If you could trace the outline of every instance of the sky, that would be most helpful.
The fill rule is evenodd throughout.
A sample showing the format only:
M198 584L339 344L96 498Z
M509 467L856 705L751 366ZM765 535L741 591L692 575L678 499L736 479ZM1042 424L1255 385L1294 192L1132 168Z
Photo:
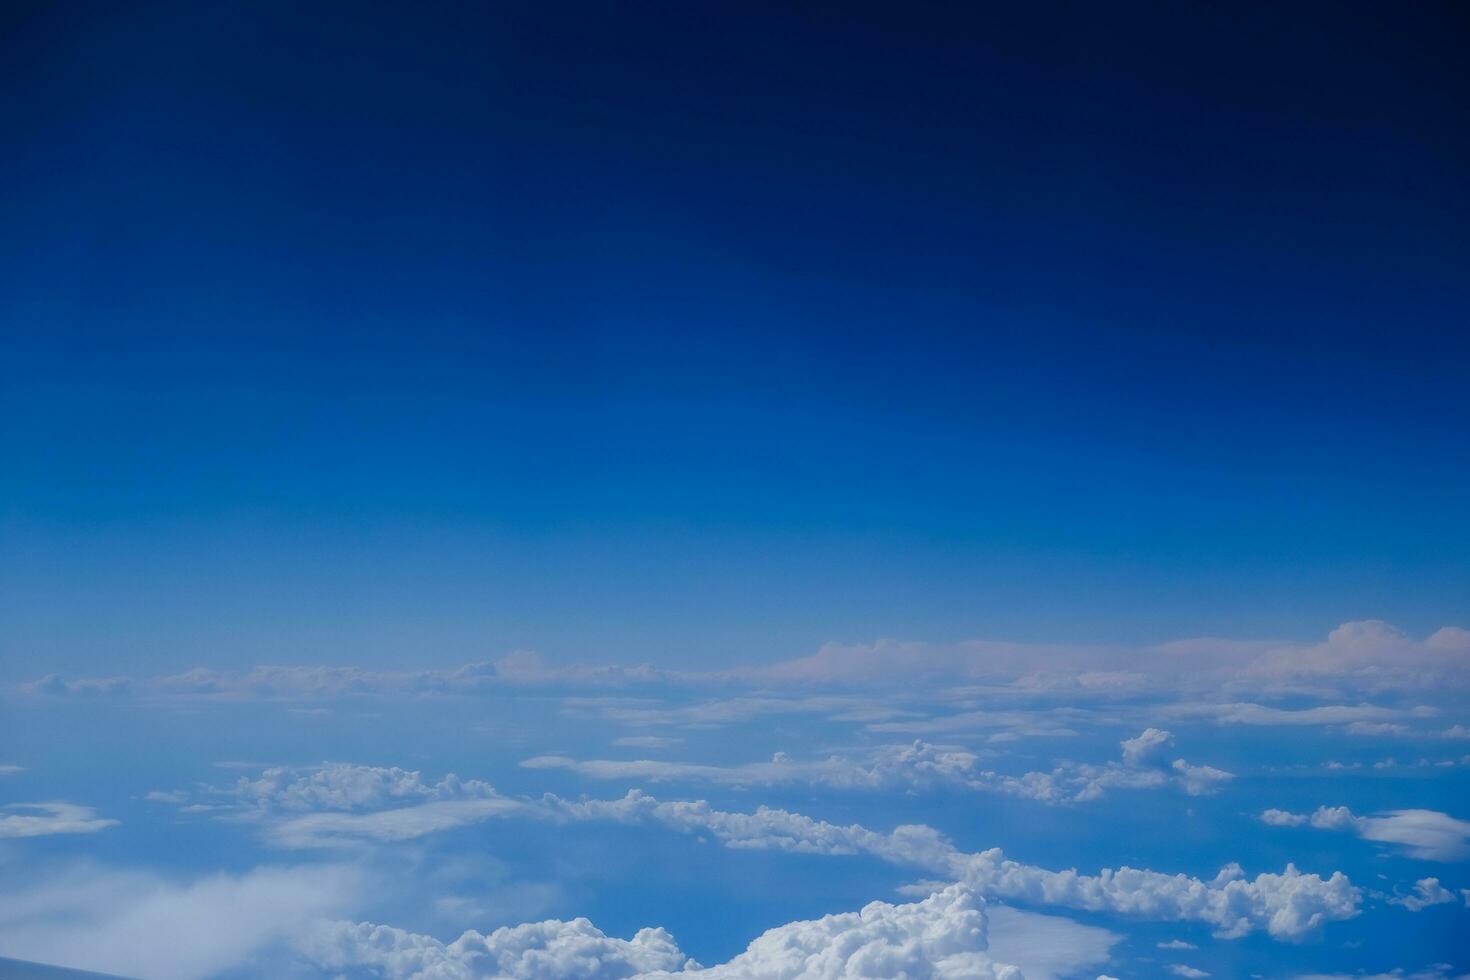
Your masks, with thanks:
M702 971L719 978L1457 977L1470 889L1470 328L1470 18L1454 4L617 4L150 3L74 6L17 2L0 13L0 957L141 977L605 978Z

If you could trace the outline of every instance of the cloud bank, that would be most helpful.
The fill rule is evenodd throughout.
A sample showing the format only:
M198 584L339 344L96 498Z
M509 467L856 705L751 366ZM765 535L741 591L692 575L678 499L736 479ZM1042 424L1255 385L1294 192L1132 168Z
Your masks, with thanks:
M703 969L686 957L665 929L642 929L629 941L606 936L586 919L556 920L498 929L488 935L470 930L451 943L381 925L336 923L301 944L301 952L317 965L330 970L371 968L386 980L430 980L434 978L529 980L646 980L690 976L719 980L814 980L903 977L912 980L1025 980L1016 967L995 962L989 955L984 902L967 887L956 884L910 905L873 902L860 911L789 923L767 931L729 962Z

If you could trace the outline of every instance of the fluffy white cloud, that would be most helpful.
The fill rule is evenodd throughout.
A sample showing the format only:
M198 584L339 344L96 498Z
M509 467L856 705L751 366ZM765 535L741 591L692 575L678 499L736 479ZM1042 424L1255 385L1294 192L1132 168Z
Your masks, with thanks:
M608 937L583 917L570 921L551 920L497 929L488 935L471 930L450 943L388 926L341 922L323 926L299 942L298 949L321 969L337 970L369 968L386 980L612 980L660 970L679 970L688 962L666 930L654 928L641 929L630 941Z
M1197 980L1201 978L1209 977L1211 974L1205 971L1187 965L1177 964L1171 964L1168 968L1170 972L1178 976Z
M1049 772L1029 772L1017 777L985 772L970 780L970 785L1053 804L1083 802L1101 798L1107 790L1156 788L1172 782L1190 795L1207 795L1217 791L1234 778L1234 774L1213 767L1192 765L1178 758L1165 768L1155 764L1158 756L1175 743L1173 733L1155 728L1148 728L1138 736L1120 741L1122 761L1099 764L1063 762Z
M731 961L703 970L687 959L664 929L643 929L629 941L608 937L586 920L549 921L499 929L486 936L471 930L450 944L383 925L337 923L300 942L300 951L318 965L334 970L370 967L387 980L602 980L696 976L710 980L822 980L901 977L918 980L1023 980L1019 969L994 962L987 953L987 928L982 901L964 886L955 885L910 905L873 902L860 911L790 923L767 931Z
M1074 870L1054 871L1009 860L998 848L972 854L961 851L931 827L906 824L885 835L857 825L839 826L782 810L762 807L749 815L719 811L702 802L663 802L635 791L618 800L569 802L548 796L547 803L570 819L606 819L655 822L680 830L705 832L731 847L828 854L869 854L895 864L919 868L965 883L985 895L1031 903L1167 921L1195 921L1210 924L1221 937L1235 938L1261 928L1277 939L1297 940L1316 932L1324 923L1357 916L1362 894L1341 871L1326 878L1301 872L1289 864L1281 874L1265 873L1249 879L1233 864L1209 880L1129 868L1105 869L1092 876Z
M1172 733L1161 729L1150 727L1135 737L1123 740L1120 743L1124 762L1130 765L1139 765L1148 761L1174 744L1174 737Z
M898 905L874 901L859 912L825 916L817 920L793 923L767 931L732 961L698 973L709 980L821 980L904 977L913 980L1024 980L1016 967L994 962L987 953L987 928L982 901L963 885L953 885L918 903Z
M1394 810L1377 816L1358 816L1346 807L1331 807L1321 806L1310 815L1293 813L1277 809L1268 809L1261 814L1262 821L1275 826L1310 826L1317 829L1350 831L1367 840L1398 845L1410 856L1424 860L1451 861L1459 860L1470 854L1470 821L1460 820L1442 812L1419 809Z
M57 801L34 803L12 804L0 809L0 838L34 837L61 834L93 833L117 825L118 820L99 818L93 808Z
M1035 903L1163 920L1199 921L1211 925L1221 938L1236 938L1262 928L1276 939L1297 940L1316 932L1325 922L1357 916L1362 893L1339 871L1326 878L1300 872L1290 864L1281 874L1263 873L1248 879L1237 865L1227 866L1214 879L1205 880L1125 867L1088 876L1073 870L1051 871L1008 860L998 848L976 854L959 856L953 862L959 878L976 886L984 893Z
M1412 912L1416 912L1435 905L1451 903L1456 900L1454 893L1443 887L1438 878L1430 877L1416 881L1410 893L1397 895L1388 899L1388 903L1401 906Z

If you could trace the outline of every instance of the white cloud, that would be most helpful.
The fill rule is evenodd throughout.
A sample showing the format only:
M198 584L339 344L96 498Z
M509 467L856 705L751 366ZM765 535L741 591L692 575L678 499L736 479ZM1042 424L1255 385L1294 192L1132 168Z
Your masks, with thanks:
M1138 649L1109 646L1074 646L978 641L941 645L886 640L862 645L827 645L812 656L750 672L767 682L838 683L878 685L898 681L916 685L958 679L1083 696L1159 690L1220 690L1323 694L1346 690L1375 691L1463 687L1470 676L1470 631L1448 626L1420 641L1379 620L1343 623L1318 643L1189 639Z
M1170 972L1178 976L1188 978L1195 980L1199 978L1209 977L1211 974L1205 971L1185 965L1179 964L1171 964L1168 968Z
M792 923L766 932L730 961L697 974L709 980L825 980L829 978L908 978L912 980L1024 980L1016 967L997 963L988 956L987 926L982 901L963 885L953 885L920 902L900 906L874 901L859 912L825 916L817 920Z
M230 786L201 788L202 794L228 802L182 806L182 813L207 813L221 819L249 821L263 825L266 841L276 846L297 849L338 847L409 840L525 810L526 803L499 795L487 782L460 779L452 773L437 781L426 780L418 771L327 762L320 766L299 768L269 767L257 777L242 777ZM150 798L168 802L182 802L176 794L150 794Z
M1261 813L1260 818L1264 823L1274 826L1305 826L1309 821L1309 816L1302 814L1298 814L1275 808L1269 808Z
M1137 736L1120 742L1124 762L1130 765L1139 765L1162 752L1174 744L1174 736L1170 732L1150 727Z
M982 901L964 886L954 885L919 902L899 905L875 902L858 911L791 923L767 931L729 962L704 969L689 961L664 929L643 929L629 941L608 937L584 918L566 922L556 920L499 929L486 936L470 930L451 944L386 926L338 923L300 942L301 951L321 967L335 970L363 966L376 968L386 980L482 980L601 980L695 976L711 980L813 980L904 977L918 980L1023 980L1019 969L994 962L987 952L987 926Z
M13 804L4 807L0 815L0 838L34 837L61 834L93 833L117 825L118 820L98 818L93 808L59 801Z
M1151 728L1138 737L1121 742L1125 761L1097 764L1062 762L1050 771L1013 775L977 769L978 756L961 748L931 744L921 741L872 749L864 759L857 760L834 755L818 761L797 761L779 752L768 762L721 766L660 760L580 760L558 755L538 756L522 761L521 766L536 769L565 769L593 779L651 782L694 781L733 786L808 784L847 789L912 788L947 785L1016 796L1051 804L1074 803L1098 799L1111 789L1150 789L1174 782L1192 796L1215 792L1234 776L1222 770L1176 760L1168 770L1147 765L1148 758L1173 742L1172 734Z
M1170 941L1157 943L1156 948L1163 950L1186 951L1198 950L1198 945L1175 939Z
M276 809L293 812L308 812L326 809L335 810L373 809L400 803L493 796L493 788L478 780L461 781L452 773L437 782L426 782L418 771L340 763L324 763L319 766L304 768L270 767L254 779L243 777L227 792L245 804L262 809Z
M1431 965L1423 969L1411 971L1399 968L1390 972L1369 974L1359 973L1350 974L1340 973L1326 974L1322 973L1302 974L1296 975L1292 980L1451 980L1453 967L1445 962ZM1465 980L1467 974L1457 974L1453 980Z
M25 767L13 764L0 764L0 776L14 775L25 771Z
M291 817L269 825L266 838L277 846L296 849L342 847L365 843L404 841L481 822L490 818L510 815L525 810L525 803L502 797L437 801L367 813L321 812Z
M865 759L857 760L835 755L819 761L798 761L778 752L770 761L729 766L718 766L657 760L577 760L562 756L538 756L520 763L527 768L557 768L570 770L589 778L659 782L681 780L737 786L770 785L796 783L848 788L908 787L938 783L973 785L977 755L959 748L916 741L910 744L885 746L872 750Z
M1106 929L1082 924L1060 916L1040 914L998 904L990 904L985 908L989 924L990 955L998 961L1016 966L1027 980L1054 980L1081 975L1084 970L1106 963L1113 946L1123 938L1120 934Z
M1346 807L1331 807L1321 806L1309 816L1273 809L1262 812L1261 820L1276 826L1300 826L1308 824L1317 829L1350 831L1367 840L1398 845L1411 857L1427 860L1456 861L1470 854L1470 821L1459 820L1443 812L1419 809L1394 810L1377 816L1358 816Z
M630 977L650 971L682 969L687 960L666 930L655 928L641 929L630 941L608 937L583 917L567 922L552 920L497 929L487 935L471 930L447 944L430 937L383 925L341 922L323 926L299 942L298 950L323 969L340 970L355 967L374 967L385 980L490 980L607 980Z
M0 948L9 956L156 980L196 980L245 963L265 948L288 939L303 923L323 915L341 915L362 891L363 877L352 869L336 866L261 868L239 875L220 874L179 882L150 874L80 866L29 876L29 882L0 891Z
M1194 796L1209 795L1218 791L1227 783L1235 778L1234 774L1217 768L1203 765L1197 766L1189 764L1182 759L1175 759L1171 765L1182 787L1188 795Z
M704 802L663 802L635 791L618 800L569 802L549 796L545 802L570 819L659 823L682 831L707 833L731 847L827 854L869 854L894 864L919 868L964 882L985 895L1038 905L1064 907L1165 921L1196 921L1210 924L1220 936L1232 939L1262 928L1277 939L1296 940L1311 934L1327 922L1357 916L1362 894L1343 873L1335 872L1327 878L1302 873L1290 864L1281 874L1263 873L1250 880L1233 864L1209 880L1124 867L1088 875L1073 870L1053 871L1007 859L998 848L972 854L960 851L932 827L906 824L885 835L856 825L839 826L786 811L762 807L750 814L719 812Z
M184 791L150 791L144 795L144 799L150 802L173 805L182 805L187 803L191 797Z
M1455 902L1455 895L1442 886L1438 878L1429 877L1416 881L1411 892L1393 896L1388 899L1388 903L1401 906L1412 912L1417 912L1431 906Z
M534 653L519 652L494 660L441 669L388 671L352 667L266 666L236 672L197 668L178 674L147 678L105 677L67 679L52 674L22 686L22 692L37 696L124 696L229 700L298 700L380 695L413 697L509 691L531 686L619 689L664 686L774 689L797 687L949 688L959 683L1018 693L1110 698L1122 694L1236 692L1330 696L1338 693L1462 689L1470 678L1470 630L1450 626L1418 641L1381 620L1346 622L1315 643L1193 638L1142 648L1102 645L1028 644L981 640L945 645L886 640L856 645L827 644L811 656L767 666L744 666L713 672L669 671L645 665L549 665ZM684 724L720 723L695 711L685 714ZM1394 720L1376 717L1346 717L1336 724ZM735 710L761 710L749 698ZM643 718L644 723L659 723L656 710ZM1280 724L1317 724L1300 717Z

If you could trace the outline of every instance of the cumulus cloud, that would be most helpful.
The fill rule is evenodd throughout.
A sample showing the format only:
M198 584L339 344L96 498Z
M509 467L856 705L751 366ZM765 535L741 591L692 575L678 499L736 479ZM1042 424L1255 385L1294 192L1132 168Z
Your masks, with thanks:
M471 929L450 943L389 926L341 922L323 926L298 943L298 950L316 965L328 971L370 967L386 980L478 980L609 980L627 978L660 970L681 970L688 961L669 933L660 928L643 928L630 941L608 937L583 917L567 922L552 920L496 929L487 936Z
M1170 732L1150 727L1137 736L1120 742L1124 762L1130 765L1140 765L1173 745L1174 737Z
M1195 921L1210 924L1221 938L1236 938L1261 928L1277 939L1296 940L1313 934L1325 923L1357 916L1362 894L1341 871L1326 878L1301 872L1289 864L1281 874L1263 873L1249 879L1233 864L1208 880L1125 867L1089 875L1074 870L1054 871L1009 860L999 848L970 854L961 851L935 829L921 825L904 825L885 835L858 825L840 826L782 810L762 807L748 814L719 811L702 802L664 802L635 791L618 800L570 802L549 796L545 801L568 819L658 823L681 831L706 833L731 847L825 854L868 854L897 865L920 868L965 883L982 894L1032 904L1110 913L1164 921Z
M859 911L790 923L767 931L729 962L703 969L688 959L664 929L642 929L630 941L608 937L585 919L544 922L498 929L486 936L471 930L450 944L387 926L339 923L300 943L303 954L324 968L336 970L366 966L377 969L386 980L429 980L433 978L528 980L602 980L696 976L710 980L812 980L903 977L920 980L1024 980L1019 970L989 958L984 902L966 887L956 884L917 903L896 905L875 901Z
M858 912L826 916L817 920L793 923L766 932L731 961L698 974L713 980L825 980L829 978L910 978L914 980L1024 980L1015 966L997 963L989 957L983 902L968 888L957 883L920 902L901 906L875 901Z
M93 808L59 801L13 804L0 809L0 838L34 837L61 834L93 833L117 825L118 820L99 818Z
M1150 727L1138 736L1120 741L1122 760L1096 764L1063 762L1048 772L1029 772L1016 777L986 771L971 779L970 785L1053 804L1084 802L1101 798L1108 790L1156 788L1171 783L1193 796L1215 793L1234 778L1234 774L1213 767L1192 765L1178 758L1166 767L1157 763L1157 757L1175 743L1173 733Z
M1346 807L1322 806L1309 815L1269 808L1261 814L1261 821L1274 826L1310 826L1316 829L1350 831L1367 840L1397 845L1409 856L1425 860L1456 861L1470 855L1470 821L1461 820L1439 811L1416 809L1393 810L1376 816L1358 816Z

